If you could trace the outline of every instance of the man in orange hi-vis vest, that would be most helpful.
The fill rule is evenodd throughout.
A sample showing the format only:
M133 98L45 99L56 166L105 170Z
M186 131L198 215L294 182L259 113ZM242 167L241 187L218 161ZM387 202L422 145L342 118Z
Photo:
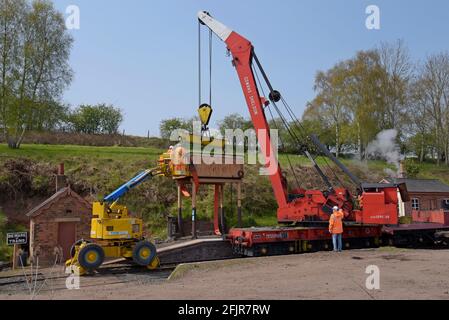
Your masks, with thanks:
M342 250L342 241L343 227L343 223L342 221L344 217L344 214L342 210L337 207L333 207L333 213L330 218L329 223L329 231L332 235L332 237L334 252L341 252Z

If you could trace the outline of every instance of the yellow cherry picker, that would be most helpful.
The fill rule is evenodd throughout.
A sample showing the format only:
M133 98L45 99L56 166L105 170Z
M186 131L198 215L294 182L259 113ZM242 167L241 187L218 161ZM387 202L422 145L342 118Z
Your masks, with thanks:
M126 206L119 204L119 200L128 192L149 179L160 176L175 178L190 176L189 166L181 158L187 156L183 148L179 147L170 147L167 152L161 155L156 168L144 170L110 194L101 201L93 203L90 240L80 239L71 247L71 257L66 263L66 267L69 272L80 275L92 273L102 265L106 258L125 258L140 266L153 270L158 268L160 264L155 245L148 240L144 236L142 219L136 218L131 216ZM202 105L198 111L204 130L209 123L213 109L207 105ZM184 137L193 141L193 137Z
M155 245L145 238L143 232L143 220L130 215L127 207L119 204L119 199L128 192L148 179L161 174L160 170L154 169L150 169L142 172L123 185L106 197L100 202L93 203L92 214L90 240L79 240L72 246L71 253L71 258L66 263L66 267L73 273L80 275L91 273L97 269L102 265L106 258L125 258L131 260L136 264L151 269L156 269L160 265Z

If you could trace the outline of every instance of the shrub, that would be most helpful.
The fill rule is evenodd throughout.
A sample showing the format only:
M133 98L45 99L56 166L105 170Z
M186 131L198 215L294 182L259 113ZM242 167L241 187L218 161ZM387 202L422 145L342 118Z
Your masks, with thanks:
M9 261L11 257L12 253L12 248L8 246L7 246L6 242L7 224L8 221L6 216L5 216L3 212L0 211L0 261Z
M405 163L405 170L408 178L415 178L419 175L420 171L420 166L413 161L414 160L406 160Z

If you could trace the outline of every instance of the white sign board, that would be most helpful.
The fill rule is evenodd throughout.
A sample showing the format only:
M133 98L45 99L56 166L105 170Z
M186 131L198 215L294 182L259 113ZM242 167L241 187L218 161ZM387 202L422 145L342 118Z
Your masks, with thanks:
M16 232L14 233L7 233L7 244L10 246L16 245L27 244L28 239L28 235L27 232Z

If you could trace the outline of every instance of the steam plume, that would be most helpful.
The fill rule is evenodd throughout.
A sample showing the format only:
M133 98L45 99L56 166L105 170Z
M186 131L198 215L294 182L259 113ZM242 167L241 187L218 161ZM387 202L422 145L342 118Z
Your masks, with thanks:
M385 172L393 177L397 177L400 170L400 161L404 160L400 152L400 148L396 142L396 140L398 133L396 129L388 129L390 130L385 130L379 133L374 141L368 144L366 151L367 158L381 158L387 161L387 163L394 165L396 168L396 172L390 169L385 169Z

